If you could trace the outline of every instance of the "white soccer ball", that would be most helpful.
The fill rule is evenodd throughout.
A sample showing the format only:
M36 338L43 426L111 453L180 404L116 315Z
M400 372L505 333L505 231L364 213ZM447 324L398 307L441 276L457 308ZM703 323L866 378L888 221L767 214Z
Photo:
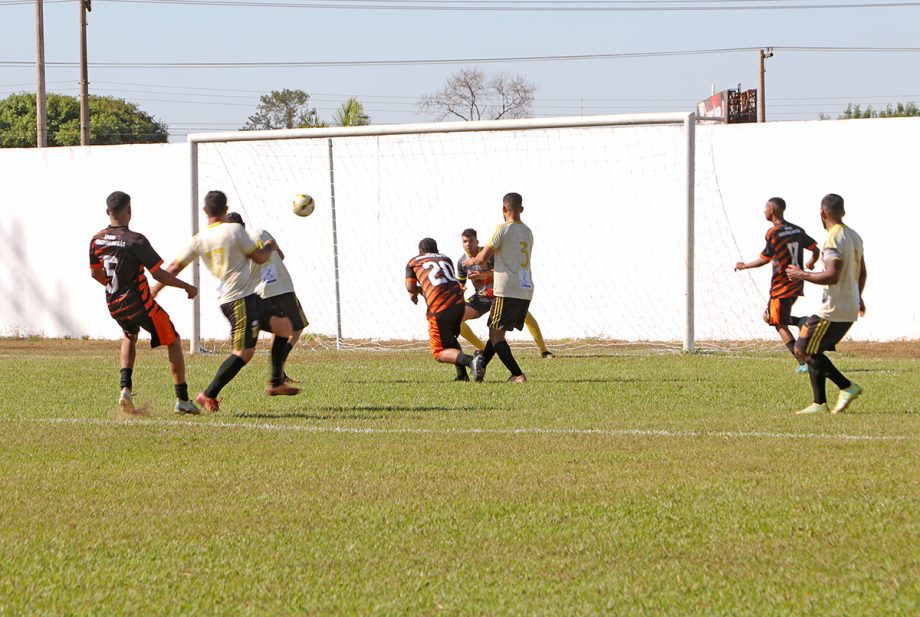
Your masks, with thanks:
M308 216L313 213L315 206L315 201L309 194L299 194L294 199L292 208L294 213L299 216L304 217Z

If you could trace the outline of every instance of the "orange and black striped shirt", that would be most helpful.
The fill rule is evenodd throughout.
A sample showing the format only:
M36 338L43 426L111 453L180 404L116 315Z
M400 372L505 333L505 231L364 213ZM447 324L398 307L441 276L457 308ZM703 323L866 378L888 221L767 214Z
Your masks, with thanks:
M767 230L765 250L760 254L762 258L771 260L773 269L770 293L770 298L782 298L803 296L804 281L792 281L787 278L785 271L788 265L793 265L799 268L803 268L803 256L805 250L813 250L816 246L816 241L808 235L802 228L788 222L784 222Z
M151 295L144 269L154 272L162 265L163 261L153 248L146 237L123 226L109 226L93 236L89 249L90 268L102 270L107 278L106 297L109 310L112 317L119 320L131 320L143 314L150 314L155 304Z
M417 282L420 286L428 308L428 315L436 314L454 305L464 303L463 288L457 280L450 258L445 255L437 253L428 253L412 257L407 264L405 277L407 282Z

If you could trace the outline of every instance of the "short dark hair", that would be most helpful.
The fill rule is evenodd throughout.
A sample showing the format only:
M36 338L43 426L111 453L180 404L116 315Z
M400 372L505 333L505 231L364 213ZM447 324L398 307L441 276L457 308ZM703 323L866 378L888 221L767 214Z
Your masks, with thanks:
M122 213L130 204L130 196L122 191L114 191L106 199L107 209L110 214L117 215Z
M785 211L786 207L786 203L784 199L780 197L771 197L768 201L768 203L773 203L775 207L776 207L781 211Z
M437 253L438 249L437 244L435 240L431 238L423 238L419 243L418 247L420 252L427 253Z
M839 195L831 193L822 198L821 207L827 214L845 214L844 205L844 199Z
M462 231L461 236L463 237L474 238L478 238L476 230L472 228L468 228Z
M205 195L204 202L204 211L210 216L216 216L224 214L227 209L227 197L222 191L212 190Z
M522 212L524 208L522 204L523 198L519 193L513 192L509 192L503 198L503 205L508 209L514 212Z
M245 226L245 224L240 214L236 212L229 212L226 217L226 222L231 223L236 223Z

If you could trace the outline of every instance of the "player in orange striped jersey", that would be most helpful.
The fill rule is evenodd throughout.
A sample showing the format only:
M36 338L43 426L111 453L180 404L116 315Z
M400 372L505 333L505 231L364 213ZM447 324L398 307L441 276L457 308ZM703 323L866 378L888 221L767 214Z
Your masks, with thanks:
M451 259L445 255L439 253L436 241L431 238L423 238L419 244L419 254L407 262L405 273L405 286L412 302L417 305L419 294L424 297L427 307L427 315L429 327L429 340L433 356L438 362L454 364L460 367L470 367L476 369L476 363L482 363L484 358L477 352L473 357L463 353L457 339L465 307L463 290L455 275Z
M782 198L774 197L767 201L764 212L765 218L774 224L766 233L766 246L758 259L750 262L738 262L735 266L736 271L759 267L772 261L773 269L768 306L763 316L765 322L775 327L787 348L795 357L794 346L796 340L787 326L794 324L801 326L802 318L791 316L791 309L798 296L804 295L802 281L792 281L786 275L786 268L790 266L801 268L805 250L811 251L812 257L805 265L806 269L813 270L819 254L816 242L802 228L787 222L784 218L786 203ZM808 371L807 365L800 363L797 370L803 373Z
M106 210L111 224L93 236L89 251L90 275L106 288L106 299L110 314L123 331L120 356L121 367L119 408L126 414L136 413L133 398L133 372L139 331L142 327L151 334L151 347L167 346L169 364L177 400L174 410L181 414L198 414L200 409L189 399L185 377L185 365L179 337L167 313L154 300L144 271L145 267L159 283L183 289L191 300L197 295L197 288L180 280L161 267L163 262L146 237L128 228L132 216L130 195L117 190L108 196Z

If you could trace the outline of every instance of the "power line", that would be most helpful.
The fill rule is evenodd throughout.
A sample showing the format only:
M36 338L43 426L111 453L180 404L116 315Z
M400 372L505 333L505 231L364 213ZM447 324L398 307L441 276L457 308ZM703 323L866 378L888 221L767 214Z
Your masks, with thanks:
M118 68L147 69L205 69L250 68L293 68L406 66L429 65L552 62L562 62L596 60L611 60L747 53L760 49L765 46L667 51L561 55L461 58L381 60L312 61L215 62L95 62L91 65L96 69ZM774 46L774 50L796 53L838 53L847 52L870 53L920 53L920 47L853 47L831 46ZM14 61L2 60L0 66L17 67L32 67L33 61ZM67 68L78 66L77 62L45 62L49 66Z

